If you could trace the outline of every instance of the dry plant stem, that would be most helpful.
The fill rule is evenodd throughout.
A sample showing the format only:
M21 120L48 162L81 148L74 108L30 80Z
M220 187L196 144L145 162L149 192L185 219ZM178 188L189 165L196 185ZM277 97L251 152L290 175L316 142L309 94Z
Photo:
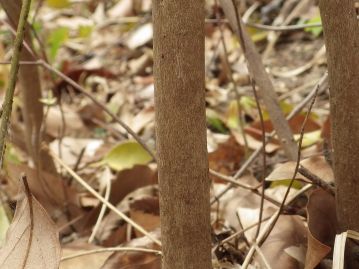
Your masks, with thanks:
M249 22L247 21L243 21L243 24L249 27L255 28L260 30L271 31L278 31L282 32L289 31L293 31L300 30L308 28L315 28L320 27L323 25L320 23L310 23L306 24L290 25L276 26L272 25L268 25L256 23ZM228 23L228 20L222 19L206 19L206 23Z
M314 28L321 27L321 23L312 23L297 25L277 26L267 25L255 23L248 22L244 22L245 25L249 27L255 28L260 30L273 31L278 31L282 32L289 31L293 31L300 30L308 28Z
M335 187L329 184L325 181L319 177L303 166L301 165L298 170L298 172L307 178L315 185L321 188L329 193L334 196L335 194Z
M158 250L143 248L120 247L119 247L113 247L109 248L97 249L86 251L85 251L75 254L66 256L61 258L61 262L72 259L87 255L89 255L106 252L141 252L153 254L157 255L162 256L162 252Z
M286 204L288 196L299 169L301 153L301 148L304 135L304 130L310 113L315 101L318 92L319 86L316 89L316 93L314 96L307 112L301 128L298 151L296 166L292 177L283 199L280 207L273 216L269 222L265 230L260 235L256 240L255 244L259 246L263 244L270 234L279 218L281 213L283 209ZM255 247L253 245L249 251L242 266L243 269L247 268L250 262L255 251Z
M105 214L107 206L105 205L107 204L102 204L102 206L98 217L96 223L90 236L88 242L91 243L92 243L95 238L97 232L100 227L100 225ZM109 201L111 190L111 180L109 176L107 174L106 177L106 187L104 200L105 199L108 203ZM103 172L106 173L106 172L107 171Z
M235 180L234 179L233 177L229 177L222 174L216 172L211 169L210 170L210 174L216 176L225 181L229 183L233 184L233 186L240 187L249 190L253 193L257 195L262 197L262 195L258 190L257 191L258 187L254 187L246 184L241 183ZM280 203L268 196L264 195L263 198L274 205L278 207L280 206Z
M28 16L30 10L31 0L24 0L22 6L18 25L17 32L14 44L12 60L11 61L9 84L8 88L6 92L2 110L2 114L0 128L0 167L4 166L3 165L3 161L6 141L7 132L12 108L14 94L18 72L19 68L20 54L24 37L25 26Z
M100 102L77 83L67 76L44 61L45 60L39 59L41 60L33 61L34 62L30 61L21 62L21 64L28 65L40 65L42 66L49 71L59 76L60 77L83 94L91 100L98 106L106 112L109 116L123 127L139 144L141 144L144 149L150 154L152 158L156 161L156 157L152 150L148 147L136 133L127 125L121 120L104 105ZM4 61L6 62L1 62L0 64L8 64L9 62Z
M34 59L36 58L35 55L30 47L29 43L25 40L23 40L23 45L26 49L26 50ZM0 20L3 24L7 26L9 30L13 35L15 38L16 36L16 31L12 26L12 25L8 23L8 22L4 20ZM4 0L0 0L1 4L2 7L6 10L8 9L5 7L8 2ZM9 64L11 64L11 61L8 61ZM12 21L12 20L11 16L9 19ZM27 62L28 62L28 60L24 60ZM17 2L13 2L11 3L15 3ZM14 22L13 22L14 24L16 23Z
M242 16L243 21L244 23L248 22L253 13L260 7L260 3L257 1L256 1L247 9L246 10Z
M22 176L22 180L24 185L25 194L27 198L29 206L30 225L30 229L28 243L27 247L26 252L22 266L23 269L25 269L30 251L33 239L34 221L34 217L32 200L32 196L27 180L26 176Z
M279 96L279 100L282 101L290 97L294 94L297 93L301 93L301 92L313 87L313 86L317 84L318 80L316 79L313 80L308 82L307 82Z
M219 25L220 35L220 39L223 47L225 62L228 72L228 76L232 84L232 89L235 95L236 99L236 103L238 110L238 120L239 126L243 139L245 146L245 158L247 158L249 154L249 150L247 137L245 132L244 129L244 124L242 116L242 111L240 103L240 96L237 85L236 81L234 79L233 74L230 63L228 57L228 52L224 36L223 29L222 25ZM215 2L217 10L219 9L218 1L216 0ZM219 18L220 14L219 15L218 10L216 13L217 18Z
M275 130L286 154L291 161L296 159L297 146L293 138L292 132L279 105L278 99L274 89L274 87L263 65L260 54L257 51L253 42L247 32L243 28L243 24L234 0L230 1L224 0L220 0L221 5L226 15L230 22L232 28L239 38L242 49L246 59L250 76L255 80L258 87L260 96L266 106Z
M88 191L104 204L111 210L123 219L129 224L131 225L137 230L145 235L158 245L161 246L161 242L157 239L155 238L148 232L142 227L136 223L120 211L103 197L99 194L89 185L79 176L66 164L62 161L59 157L49 150L49 155L53 158L55 162L65 169L74 179Z
M118 123L140 144L141 144L144 149L150 154L152 158L156 161L156 158L153 152L142 140L132 129L121 120L113 113L103 104L77 83L67 76L44 61L42 60L37 61L48 70L60 77L76 89L80 91L81 93L87 97L109 115L114 120Z
M284 207L288 196L293 184L299 169L301 156L301 151L302 143L304 135L304 130L309 116L316 99L317 94L313 98L305 117L301 129L299 141L298 152L296 164L294 172L288 187L285 194L281 205L279 209L278 208L279 213L276 218L272 225L270 227L265 236L259 241L258 245L261 246L269 235L273 229ZM319 87L317 87L317 89L316 93L318 92Z
M262 146L263 166L262 177L261 181L262 189L260 205L259 217L258 224L255 236L256 239L259 235L263 214L264 199L265 193L265 186L266 168L267 164L266 163L266 135L264 123L263 115L259 100L256 89L255 88L255 83L254 79L251 79L252 88L256 103L260 120L262 135Z
M305 106L313 97L316 93L318 87L318 93L324 92L327 88L328 79L328 75L329 74L325 73L317 84L307 96L294 108L286 118L288 120L292 119L296 115L302 110ZM262 150L262 146L255 150L233 177L232 180L238 180L257 157ZM216 195L216 196L213 200L212 198L211 205L217 201L228 191L235 186L232 182L226 188ZM275 132L273 131L268 137L265 143L268 143L273 136L274 136ZM210 170L210 173L216 176L220 176L221 175L218 173ZM221 176L225 177L227 176L222 175Z
M258 221L257 223L255 223L245 228L244 229L237 232L236 232L225 239L218 243L218 245L222 245L241 235L247 231L259 225ZM263 219L262 219L261 223L262 222L266 221L270 219L270 217L267 217Z
M300 1L295 1L297 2L296 4L293 0L292 2L297 5L295 5L288 15L281 24L284 26L288 25L295 17L301 14L304 12L306 7L311 4L312 0L302 0ZM281 35L281 31L277 32L270 32L268 35L268 43L266 48L262 55L263 55L263 59L267 59L273 49L274 49L276 42L280 36ZM289 6L288 7L293 4L288 2Z
M257 238L256 242L259 246L258 241L259 241L265 236L267 231L271 228L271 225L275 222L280 213L278 209L270 218L268 221L268 223L265 228L264 232L261 232L258 239ZM251 246L250 250L248 252L242 265L241 269L247 269L254 254L256 249L255 248L254 246ZM290 204L298 197L309 190L314 186L310 184L309 184L305 186L286 202L286 206Z
M255 249L259 255L259 256L262 260L265 265L266 268L268 269L272 269L272 268L267 260L265 256L258 245L255 242L254 247Z

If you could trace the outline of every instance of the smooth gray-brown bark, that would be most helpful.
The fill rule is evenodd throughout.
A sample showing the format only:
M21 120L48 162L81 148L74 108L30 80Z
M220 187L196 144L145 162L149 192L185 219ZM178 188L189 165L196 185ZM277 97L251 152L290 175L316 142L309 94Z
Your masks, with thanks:
M206 132L204 74L204 0L184 0L180 1L166 0L154 0L153 5L154 39L156 130L160 192L161 224L161 238L163 246L163 269L211 269L210 214L209 196L210 182L208 176L208 164L206 144Z
M319 5L323 24L327 55L329 77L330 93L331 118L332 126L333 164L337 190L336 191L336 201L339 225L341 231L345 231L349 229L359 232L359 208L357 204L359 191L359 179L358 175L359 153L359 28L353 0L321 0ZM359 268L352 248L348 261L348 268Z

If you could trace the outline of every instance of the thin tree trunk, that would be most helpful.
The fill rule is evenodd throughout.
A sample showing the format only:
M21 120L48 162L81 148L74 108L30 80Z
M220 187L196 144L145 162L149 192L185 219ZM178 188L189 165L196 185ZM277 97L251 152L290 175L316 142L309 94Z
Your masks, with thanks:
M359 179L357 170L359 162L359 28L353 0L320 0L320 10L324 29L324 33L327 52L330 92L331 119L332 125L332 143L334 151L333 162L337 190L336 195L338 219L341 231L345 231L349 229L359 232L359 208L357 204L359 191ZM349 251L350 255L348 262L348 268L359 268L357 261L355 260L354 247Z
M204 0L184 0L180 1L166 0L154 0L153 5L155 82L156 130L160 193L161 221L162 240L164 257L162 269L211 269L210 215L209 194L210 182L208 176L208 164L206 142L205 94L204 83Z

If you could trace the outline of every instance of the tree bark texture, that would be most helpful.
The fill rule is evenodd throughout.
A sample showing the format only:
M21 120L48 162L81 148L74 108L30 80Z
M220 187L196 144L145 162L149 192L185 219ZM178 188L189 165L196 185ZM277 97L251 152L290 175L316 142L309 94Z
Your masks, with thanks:
M358 174L359 154L359 26L353 0L320 0L319 5L322 19L327 55L330 91L330 108L332 126L333 164L337 190L336 191L336 200L338 220L341 232L350 229L359 232L359 208L357 203L359 191L359 178ZM351 255L348 268L359 268L357 262L352 260L355 255ZM357 265L352 265L354 261Z
M204 82L205 78L204 59L204 21L205 13L204 0L183 0L179 1L167 0L155 0L153 3L155 86L156 128L158 166L159 173L162 243L162 247L164 255L162 269L211 269L210 210L209 197L210 183L208 175L208 165L206 141L205 93Z

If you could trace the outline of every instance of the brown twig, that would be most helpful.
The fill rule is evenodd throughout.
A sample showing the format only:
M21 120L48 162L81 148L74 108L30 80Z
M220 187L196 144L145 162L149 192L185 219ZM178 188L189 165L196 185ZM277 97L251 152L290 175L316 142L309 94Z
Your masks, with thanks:
M119 124L148 152L155 161L156 161L156 157L154 153L130 127L121 120L103 104L81 86L73 80L64 74L47 63L43 60L39 60L38 62L45 68L60 77L69 84L91 100L92 102L98 106L105 112L114 120Z
M259 100L255 86L255 80L251 79L252 88L256 103L259 115L261 127L262 135L262 147L263 163L263 167L261 183L262 191L261 196L260 207L258 224L255 236L255 238L257 238L259 234L263 215L264 198L265 194L265 187L266 167L266 135L264 123L263 115Z
M23 182L24 186L25 194L28 201L29 209L30 223L30 227L29 236L27 244L26 252L23 263L21 268L24 269L26 268L26 266L28 259L32 243L33 239L34 224L34 220L33 205L32 194L29 187L27 179L25 175L22 175L21 178Z
M297 159L295 169L292 177L283 199L281 205L279 209L279 215L278 213L275 219L272 223L266 234L264 236L258 243L260 247L265 241L268 237L273 229L281 213L282 212L288 196L298 172L300 164L302 143L304 135L304 130L312 108L315 102L319 87L317 87L316 92L309 107L302 125L300 133L299 144L298 148Z
M335 195L335 187L325 181L316 175L306 168L304 166L300 165L298 169L298 172L302 175L309 179L313 184L321 188L326 191L332 195Z
M119 210L112 204L109 202L97 192L84 180L78 175L66 164L56 155L52 152L50 150L47 146L45 150L48 150L49 154L54 160L57 164L64 168L78 183L104 204L111 210L115 213L125 221L132 226L137 230L145 235L155 243L160 246L161 246L161 242L148 232L141 226L128 217L128 216Z
M292 119L293 117L297 115L316 94L316 92L320 93L327 89L328 83L328 75L326 72L323 76L312 90L289 114L286 118L288 120ZM258 149L257 148L236 173L233 177L234 180L238 180L245 172L248 168L258 156L262 150L262 144ZM228 186L219 193L211 200L211 204L216 202L228 191L235 186L231 182ZM274 135L276 131L273 131L268 137L265 143L268 143ZM211 175L213 173L210 171Z
M236 81L234 79L233 73L231 67L228 57L229 55L225 41L222 25L219 25L220 34L220 38L222 45L224 53L225 64L226 64L228 72L228 76L232 84L232 91L234 92L236 100L236 104L238 109L238 121L240 130L243 138L245 149L245 158L247 158L249 154L249 151L248 140L244 130L244 124L242 116L242 111L240 103L240 96L237 85ZM216 15L216 16L218 20L220 15L218 10L219 8L218 0L215 1L215 2L217 10Z
M263 196L262 195L257 189L262 185L261 183L258 187L254 187L237 181L233 178L219 173L211 169L210 170L210 174L219 178L225 181L234 185L234 186L246 189L259 196ZM280 205L280 203L268 196L264 195L264 199L276 206L279 207Z
M157 255L162 256L162 252L158 250L152 249L143 248L127 247L113 247L109 248L97 249L85 251L71 255L61 258L61 262L79 257L87 255L89 255L106 252L141 252L153 254Z

